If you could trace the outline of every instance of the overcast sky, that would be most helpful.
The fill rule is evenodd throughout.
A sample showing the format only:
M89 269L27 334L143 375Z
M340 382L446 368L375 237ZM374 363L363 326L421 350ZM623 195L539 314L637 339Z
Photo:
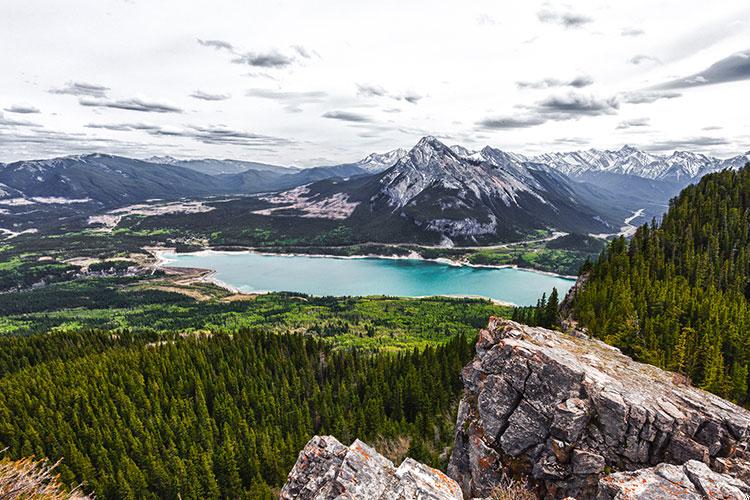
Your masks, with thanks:
M660 152L684 149L725 157L750 150L750 4L745 0L684 0L578 1L574 2L389 0L282 1L90 0L1 0L0 11L0 162L97 151L140 157L157 156L234 158L304 166L354 161L371 152L410 146L427 133L474 149L486 145L526 153L633 145Z

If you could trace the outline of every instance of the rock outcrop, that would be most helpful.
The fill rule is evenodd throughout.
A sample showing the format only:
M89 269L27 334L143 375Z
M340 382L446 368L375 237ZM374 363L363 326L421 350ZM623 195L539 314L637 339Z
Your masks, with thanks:
M356 439L348 448L331 436L314 436L302 450L281 492L280 498L284 500L299 499L326 500L330 499L405 500L411 499L428 500L459 500L463 498L458 484L441 472L408 458L397 468L392 462L364 443Z
M676 499L699 500L705 498L718 498L726 500L746 500L750 495L750 487L744 482L731 476L713 471L703 462L691 460L681 466L663 463L654 467L631 472L621 472L610 475L600 479L597 500L631 499L636 500L666 500Z
M527 476L543 497L610 498L661 498L646 493L642 496L617 495L618 488L628 489L639 480L659 491L659 483L666 487L682 485L686 494L706 495L706 485L723 477L728 492L745 491L748 467L748 444L750 429L750 412L713 395L683 383L674 374L633 361L614 348L596 340L523 325L491 317L488 328L480 332L475 359L463 369L465 392L459 407L455 443L447 474L457 480L467 497L487 497L505 473ZM612 471L634 471L610 475L600 483L601 477Z

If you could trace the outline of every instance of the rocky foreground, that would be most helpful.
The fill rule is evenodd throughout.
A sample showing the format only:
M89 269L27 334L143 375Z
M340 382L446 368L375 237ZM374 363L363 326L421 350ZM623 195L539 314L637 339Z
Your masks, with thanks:
M743 483L750 478L750 465L748 451L750 412L713 395L690 386L671 373L633 361L614 348L596 340L522 325L493 317L478 338L475 358L462 372L465 390L458 414L455 445L448 470L449 475L458 481L467 496L486 497L500 481L503 471L527 476L543 497L608 498L671 498L650 495L640 496L626 485L629 480L654 484L664 479L671 484L676 477L688 476L685 486L705 496L707 490L695 482L687 465L682 475L665 464L703 464L705 470L728 474L711 476L711 482L725 477L726 481L735 482L729 475L739 478L729 491L736 492L750 491ZM612 471L634 471L647 469L634 474L614 475L600 483L602 476ZM617 495L618 486L630 495Z
M697 498L750 499L750 412L709 393L690 386L680 376L631 360L612 347L581 335L569 335L491 317L488 327L480 332L474 360L463 369L464 392L457 418L455 443L447 475L407 458L398 468L358 439L348 448L331 437L314 437L301 453L280 498L324 499L345 498L372 499L440 499L493 498L507 477L524 477L539 498L615 499L654 500L677 498Z
M408 458L398 467L363 442L356 440L348 448L331 436L314 436L302 451L279 497L284 500L299 499L321 500L336 499L386 500L397 499L447 500L461 500L463 496L456 482L441 472Z

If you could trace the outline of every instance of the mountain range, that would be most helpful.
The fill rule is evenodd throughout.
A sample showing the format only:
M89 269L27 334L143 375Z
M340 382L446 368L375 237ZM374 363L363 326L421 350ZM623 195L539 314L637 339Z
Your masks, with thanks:
M112 208L153 199L171 199L253 194L263 196L271 205L261 213L268 215L294 215L346 219L365 231L393 241L409 241L418 233L417 239L471 243L514 239L539 229L601 234L617 232L625 219L636 211L645 218L658 217L666 210L668 200L683 188L711 171L739 168L750 160L750 152L724 160L696 153L677 151L670 155L655 155L627 145L618 150L591 150L527 156L487 146L480 150L471 150L459 145L449 146L430 136L422 138L411 150L399 149L381 154L373 153L355 163L303 168L227 159L178 160L170 157L154 157L142 160L100 153L0 164L0 217L0 227L7 225L10 217L19 214L17 207L44 201L45 205L65 205L69 212L74 201L79 211ZM282 193L270 197L261 193Z

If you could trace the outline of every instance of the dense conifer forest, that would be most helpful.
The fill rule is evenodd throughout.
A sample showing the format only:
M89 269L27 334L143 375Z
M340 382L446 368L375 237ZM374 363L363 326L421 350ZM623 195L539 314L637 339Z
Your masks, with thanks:
M444 466L453 436L456 405L461 389L460 371L473 354L473 336L489 315L509 312L482 299L314 298L297 294L270 294L239 302L196 301L179 294L141 289L138 279L109 278L60 283L37 290L5 294L0 325L0 447L10 459L32 456L63 460L58 469L63 483L73 487L84 481L83 491L93 491L98 498L272 498L310 436L330 433L346 443L357 437L373 443L396 460L408 455L437 467ZM70 303L89 307L69 310Z
M750 165L738 171L725 171L705 176L698 184L688 187L672 201L661 224L653 223L640 227L629 243L623 238L615 239L590 269L584 269L588 282L575 300L575 314L591 333L638 359L685 375L696 385L746 406L750 401L748 391L748 364L750 360L750 282Z

